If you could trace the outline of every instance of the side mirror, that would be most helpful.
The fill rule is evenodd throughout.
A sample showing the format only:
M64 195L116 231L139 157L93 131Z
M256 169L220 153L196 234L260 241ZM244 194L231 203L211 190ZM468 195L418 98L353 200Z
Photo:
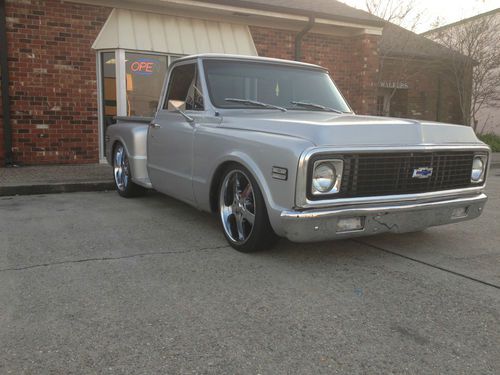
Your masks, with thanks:
M186 104L185 101L177 100L168 100L168 105L167 110L170 111L178 112L179 111L185 111Z
M167 109L169 111L176 112L180 114L185 118L187 122L191 123L194 122L194 118L193 118L185 113L186 103L185 101L175 100L168 100L168 104Z

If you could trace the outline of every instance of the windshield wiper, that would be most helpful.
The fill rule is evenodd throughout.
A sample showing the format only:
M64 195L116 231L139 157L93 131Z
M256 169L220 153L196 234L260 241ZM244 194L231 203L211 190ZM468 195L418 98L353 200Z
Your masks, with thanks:
M291 101L290 103L298 106L315 108L320 109L324 111L332 112L340 114L343 114L343 112L339 110L328 107L318 104L309 102L295 101Z
M249 105L254 105L263 107L268 108L277 109L286 113L287 109L279 106L261 102L253 100L248 99L232 98L226 98L223 100L230 102L235 102L244 104Z

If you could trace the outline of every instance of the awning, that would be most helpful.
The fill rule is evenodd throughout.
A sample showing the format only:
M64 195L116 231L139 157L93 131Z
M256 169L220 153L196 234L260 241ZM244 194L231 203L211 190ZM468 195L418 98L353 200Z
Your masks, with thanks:
M243 25L211 21L199 19L165 15L114 8L111 13L91 48L98 50L119 48L124 49L186 55L202 53L222 53L248 55L258 55L247 25Z

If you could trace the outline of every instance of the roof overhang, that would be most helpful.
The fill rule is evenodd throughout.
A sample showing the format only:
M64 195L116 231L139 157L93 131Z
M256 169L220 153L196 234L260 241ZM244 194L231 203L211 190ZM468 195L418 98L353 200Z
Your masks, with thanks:
M205 20L147 12L141 12L118 8L114 7L91 48L98 50L122 48L120 49L147 51L184 55L189 55L209 52L214 53L249 55L258 55L247 25L245 25Z
M329 16L322 14L314 14L310 12L301 12L294 9L254 3L249 8L248 3L239 1L228 1L206 2L194 0L69 0L73 2L139 11L202 19L214 21L249 25L296 31L302 30L312 16L316 20L311 32L315 33L331 35L347 36L364 34L381 35L383 30L383 25L378 22L340 17Z

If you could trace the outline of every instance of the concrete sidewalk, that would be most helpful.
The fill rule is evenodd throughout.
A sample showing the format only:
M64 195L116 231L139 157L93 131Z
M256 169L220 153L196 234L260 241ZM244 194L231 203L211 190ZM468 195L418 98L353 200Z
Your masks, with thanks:
M114 186L111 167L106 164L85 164L83 165L65 165L33 166L6 168L0 168L0 196L39 194L84 191L94 191L113 190Z

